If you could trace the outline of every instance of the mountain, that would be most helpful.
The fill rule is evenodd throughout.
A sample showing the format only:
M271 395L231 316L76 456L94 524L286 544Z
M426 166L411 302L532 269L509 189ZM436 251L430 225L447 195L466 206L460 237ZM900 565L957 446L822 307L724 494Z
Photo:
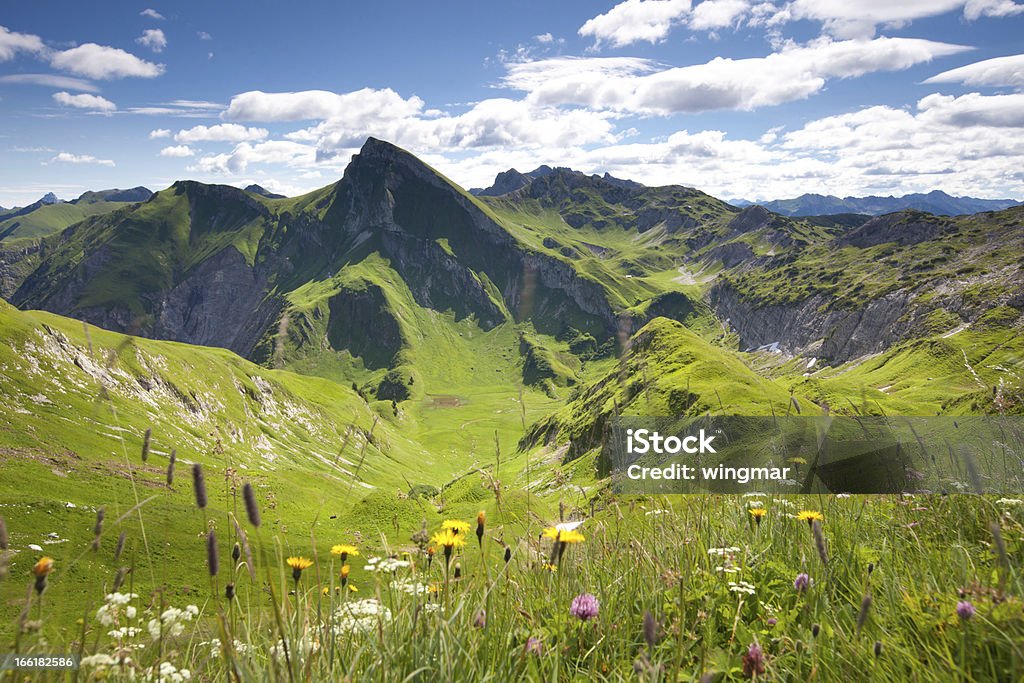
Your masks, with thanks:
M850 213L855 214L878 215L908 209L923 211L938 215L963 215L989 211L997 211L1021 204L1014 200L993 200L951 196L938 190L926 194L916 193L898 197L888 196L848 197L842 198L817 194L805 194L793 199L777 200L759 203L772 211L789 216L809 216ZM738 199L734 204L744 207L753 203Z
M133 203L146 201L152 196L153 192L147 188L142 186L129 189L114 189L98 191L88 191L84 193L76 199L71 201L72 204L87 203L93 203L102 201L109 202L124 202Z
M907 210L866 220L855 216L791 218L757 205L739 209L691 187L654 187L547 166L528 174L502 174L519 188L494 196L469 194L405 151L371 137L337 183L300 197L272 200L237 188L181 181L141 203L85 220L42 242L33 263L8 278L18 285L10 300L22 308L45 309L122 332L229 349L255 362L354 385L367 397L402 403L461 386L468 395L484 390L480 368L487 367L504 380L491 397L521 383L557 401L599 376L594 373L628 347L628 338L661 317L676 322L737 361L761 348L781 351L780 359L813 358L815 373L938 335L985 329L1012 330L1024 306L1020 291L1023 207L954 218Z
M0 215L0 251L10 249L11 243L15 243L15 248L25 248L21 242L35 240L61 231L67 227L90 216L106 213L131 203L146 201L153 193L145 187L137 187L127 190L116 189L83 193L80 197L69 202L60 202L53 193L49 193L36 202L15 211Z
M493 184L487 188L473 188L469 190L470 194L483 197L498 196L511 193L524 187L535 179L544 177L556 172L585 176L583 173L564 167L553 168L547 165L543 165L528 173L521 173L515 169L510 169L497 175ZM642 188L642 185L633 181L618 179L606 173L602 176L591 176L600 179L609 184L633 188Z
M250 192L270 199L282 199L286 198L285 195L277 194L273 193L257 184L251 184L245 188L244 188L246 192Z

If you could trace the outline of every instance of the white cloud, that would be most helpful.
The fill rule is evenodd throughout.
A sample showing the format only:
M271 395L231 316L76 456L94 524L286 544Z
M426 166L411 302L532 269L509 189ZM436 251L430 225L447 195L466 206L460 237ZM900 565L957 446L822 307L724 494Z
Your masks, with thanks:
M48 74L12 74L10 75L0 76L0 83L36 85L71 90L75 90L87 92L98 92L99 90L96 86L88 81L71 77Z
M53 99L60 105L77 108L95 110L105 112L112 112L117 109L116 105L112 102L100 96L85 94L72 95L62 91L53 94Z
M76 164L92 164L112 167L116 165L113 160L99 159L90 155L81 155L65 152L61 152L51 159L51 162L69 163Z
M154 129L149 134L149 139L156 139L169 138L172 131L168 129Z
M219 124L212 126L199 125L189 129L180 130L173 138L178 142L196 142L200 141L221 142L237 142L259 140L266 138L269 133L267 129L252 127L248 128L242 125L228 123L230 124Z
M657 43L665 38L671 29L691 8L691 0L625 0L607 12L590 19L583 24L577 32L582 36L595 38L597 44L608 43L618 48L637 42Z
M1024 5L1017 3L1012 0L967 0L964 7L964 17L969 20L975 20L982 17L1002 17L1014 15L1024 12Z
M986 16L1006 16L1024 11L1024 5L1017 4L1010 0L903 0L897 3L890 0L796 0L785 8L792 20L807 19L821 22L826 31L840 38L871 37L880 25L886 28L902 28L914 20L945 14L962 8L964 17L970 21Z
M984 96L978 93L971 93L956 97L935 93L921 99L917 105L922 120L932 123L962 128L971 127L1024 128L1024 93L1004 95Z
M746 13L750 6L746 0L706 0L694 7L687 25L693 30L710 30L727 27L734 24Z
M160 29L146 29L143 33L135 42L150 49L155 53L161 53L167 46L167 40L164 32Z
M834 41L824 38L805 45L787 45L781 51L759 58L734 59L718 57L704 64L672 68L660 68L651 62L637 59L611 62L608 58L579 59L559 58L509 65L504 85L527 91L529 101L546 106L576 105L590 108L645 114L666 114L727 109L748 110L803 99L822 90L828 79L857 77L872 72L904 69L937 57L962 52L971 48L919 39L885 38L870 40Z
M284 164L296 167L307 167L315 164L317 155L315 147L288 141L268 141L252 145L247 142L240 143L229 153L201 157L194 165L188 167L188 171L227 175L245 173L251 163L276 164Z
M1019 54L990 59L970 64L940 73L925 80L925 84L950 83L959 83L971 86L1001 86L1024 87L1024 54Z
M554 39L553 35L549 32L545 33L534 36L534 39L539 43L544 44L548 44L553 43Z
M161 14L153 9L148 8L140 12L140 16L151 18L155 20L163 20L166 18Z
M127 77L152 78L161 75L164 71L165 66L145 61L123 50L93 43L87 43L67 50L54 53L50 59L51 65L55 68L95 79L109 79Z
M36 35L13 32L3 26L0 26L0 62L12 60L18 52L24 52L36 54L44 53L47 49L42 40Z
M199 31L196 35L201 40L208 41L212 40L212 35L207 32L203 31Z
M259 121L293 121L338 118L367 121L398 118L417 114L424 106L423 100L415 96L405 99L389 88L381 90L364 88L357 91L341 94L320 90L274 93L255 91L245 92L233 97L223 117L228 120Z
M179 158L192 156L196 153L187 145L179 145L175 146L169 146L160 150L159 155L163 157L175 157Z

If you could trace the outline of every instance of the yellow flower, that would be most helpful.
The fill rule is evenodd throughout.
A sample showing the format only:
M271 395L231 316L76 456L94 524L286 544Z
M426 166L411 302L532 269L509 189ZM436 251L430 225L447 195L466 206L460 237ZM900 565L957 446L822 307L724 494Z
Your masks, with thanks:
M326 585L322 590L322 594L325 596L329 594L329 589Z
M585 541L585 537L578 531L573 530L571 531L562 531L559 537L559 541L563 543L575 544Z
M354 585L351 585L351 583L348 587L350 592L358 592L358 588Z
M297 582L300 578L303 570L313 565L313 562L307 558L303 557L297 557L293 556L286 559L286 564L293 569L293 579Z
M432 535L431 542L444 548L448 553L453 548L465 546L465 539L456 531L450 528L446 528Z
M343 582L347 580L350 573L350 566L346 564L341 569L340 577Z
M548 563L544 563L542 566L543 569L552 572L552 573L557 572L558 567L554 564Z
M562 532L558 528L554 527L546 527L542 532L542 536L549 539L556 540Z
M47 576L53 571L55 562L52 557L44 556L43 555L31 569L32 574L38 579Z
M359 550L355 546L346 544L339 544L332 546L331 551L332 554L341 556L343 563L348 556L360 556Z
M809 510L802 510L797 514L797 519L801 521L806 521L809 525L813 525L814 520L820 522L825 520L821 512Z
M442 525L442 529L450 530L458 534L464 534L468 532L470 528L469 523L459 520L445 520Z
M762 518L767 514L767 510L761 507L757 507L749 509L749 513L755 520L759 525Z

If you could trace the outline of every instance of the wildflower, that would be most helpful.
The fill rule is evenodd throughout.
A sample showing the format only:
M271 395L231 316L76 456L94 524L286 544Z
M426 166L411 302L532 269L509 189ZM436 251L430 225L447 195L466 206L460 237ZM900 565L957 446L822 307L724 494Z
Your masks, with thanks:
M208 533L207 540L207 561L209 573L211 577L217 576L219 569L219 555L215 532L211 529Z
M814 623L812 626L812 635L815 639L819 636L821 627L819 623Z
M406 560L401 560L391 557L386 558L372 557L367 562L365 569L372 572L388 572L393 573L402 568L406 568L410 566L410 562Z
M720 548L709 548L707 552L710 555L716 555L720 557L724 557L738 553L742 550L738 547L724 547Z
M428 594L431 588L427 585L411 579L404 579L399 581L393 581L389 584L392 589L397 590L410 595L415 595Z
M189 604L185 609L181 609L172 607L167 609L156 619L151 619L146 626L152 640L159 640L163 637L175 637L181 635L184 631L184 622L191 622L199 613L198 607Z
M334 613L335 621L333 629L336 635L341 635L359 631L370 631L377 627L378 623L390 621L392 615L390 610L375 599L369 598L361 600L342 603Z
M129 619L134 619L137 613L137 608L129 603L138 598L138 594L133 593L125 594L115 592L106 595L104 604L97 610L96 619L104 626L109 627L119 623L122 617Z
M504 560L506 564L510 562L512 555L511 547L507 546L505 548L504 556Z
M870 592L863 597L856 624L856 630L858 634L865 624L869 613L872 602L872 597Z
M755 507L749 509L749 513L754 519L757 525L760 525L762 518L767 514L767 510L762 507Z
M487 620L486 617L486 612L484 609L480 609L475 615L473 621L473 627L478 629L482 629L486 627Z
M234 599L235 593L235 583L228 583L225 588L225 597L230 601Z
M295 556L287 558L286 563L293 571L292 577L295 582L299 582L303 570L312 566L313 562L307 558L303 557L293 557Z
M32 568L31 571L35 578L35 590L40 595L46 588L47 577L54 569L54 560L47 556L42 556Z
M744 677L749 678L763 674L765 670L765 658L762 648L756 643L752 643L748 648L747 652L742 659Z
M349 556L359 556L360 552L355 546L346 544L333 545L331 549L331 553L339 556L342 563L346 562Z
M233 547L231 555L233 562L237 563L240 559L241 555L241 548L240 544L236 542Z
M774 626L778 623L778 619L774 617L770 617L766 620L766 624L770 627Z
M596 618L599 613L599 602L597 598L591 594L587 593L583 593L575 597L572 602L570 608L570 614L582 621L586 621Z
M254 490L251 484L247 482L243 487L243 497L248 518L250 522L254 527L258 528L261 523L261 518L255 495Z
M200 464L196 463L192 466L193 485L196 503L197 507L201 509L205 509L208 502L205 478Z
M812 581L808 574L804 573L800 573L795 577L793 584L794 588L797 592L802 593L808 589L812 585Z
M465 534L469 531L470 527L469 523L459 520L447 520L442 523L442 529L450 530L456 534Z
M478 543L482 549L482 539L484 534L485 526L485 512L481 510L477 516L477 520L476 535L478 539Z
M524 654L539 656L543 654L543 644L540 639L531 636L527 640L524 646Z
M956 613L960 619L960 620L965 622L973 617L976 613L976 609L972 603L965 600L960 600L956 606Z
M122 531L119 536L117 543L115 547L114 560L116 562L118 561L123 551L125 545L126 539L126 532Z
M453 573L453 577L456 581L461 578L461 564L458 562L456 562L454 568Z
M465 546L465 540L460 534L451 528L446 527L432 536L431 542L443 548L446 564L449 562L454 548ZM469 525L466 525L467 530Z
M645 611L643 619L643 631L645 640L649 648L653 648L657 641L658 624L654 617L650 611Z
M744 581L735 582L731 581L727 583L731 592L750 595L753 595L756 591L755 587L748 582Z
M814 521L823 521L824 517L820 512L811 510L802 510L797 515L797 519L801 521L805 521L808 523L809 527L812 526Z
M345 587L347 585L348 579L350 572L350 566L346 564L342 566L340 574L340 582L342 587Z
M541 568L552 573L557 572L558 567L556 565L549 563L544 563Z

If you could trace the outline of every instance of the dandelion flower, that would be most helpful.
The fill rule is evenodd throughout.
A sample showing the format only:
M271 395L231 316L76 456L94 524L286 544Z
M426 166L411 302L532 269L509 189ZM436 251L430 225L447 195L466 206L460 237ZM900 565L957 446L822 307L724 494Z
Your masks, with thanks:
M47 577L54 570L54 560L47 556L42 556L32 568L31 571L35 578L35 590L40 595L46 589Z
M346 544L339 544L332 546L330 553L340 556L342 564L346 561L349 556L360 556L359 550L355 546Z
M797 518L798 520L807 522L809 526L812 526L814 521L822 522L824 518L821 512L810 510L803 510L798 513Z
M767 514L767 510L762 507L749 508L749 513L754 519L758 526L760 525L762 518Z
M559 540L561 543L572 544L584 542L585 538L579 531L562 531Z
M599 613L599 609L600 605L598 599L593 595L586 592L575 597L572 602L570 608L570 614L583 622L596 618Z
M312 560L299 556L287 557L286 564L293 569L293 580L297 582L300 580L302 571L312 566L313 564Z
M478 544L482 547L482 539L484 535L485 529L485 513L482 509L477 516L477 520L476 535L478 539Z
M442 529L451 531L457 534L464 534L468 532L470 528L470 524L461 520L445 520L442 524Z

